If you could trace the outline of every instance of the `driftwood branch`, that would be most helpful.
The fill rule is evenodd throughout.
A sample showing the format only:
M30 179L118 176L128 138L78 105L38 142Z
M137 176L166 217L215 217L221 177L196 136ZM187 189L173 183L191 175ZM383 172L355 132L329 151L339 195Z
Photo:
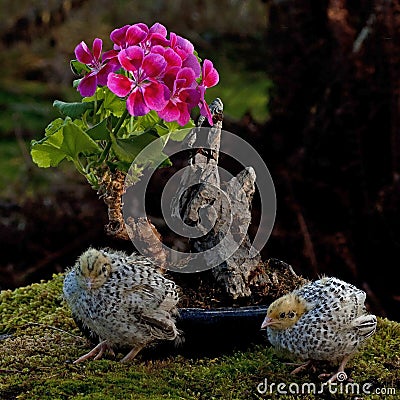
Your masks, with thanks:
M193 150L188 162L189 166L182 177L179 191L176 197L179 201L179 212L184 222L190 227L196 226L203 235L190 240L192 251L199 253L204 253L204 259L207 265L216 265L212 270L213 277L224 289L229 296L234 299L251 296L251 287L256 281L258 286L263 283L262 275L264 270L258 268L261 262L259 254L250 256L251 242L247 232L251 219L251 204L255 188L256 173L252 167L247 167L236 176L226 183L221 183L218 167L218 163L222 126L223 105L221 100L217 99L209 106L213 116L214 125L208 129L203 129L205 125L205 119L200 120L199 126L188 135L188 146ZM211 249L216 251L206 252Z
M122 197L125 192L125 180L126 174L118 170L117 169L114 173L107 169L104 174L100 183L100 188L98 193L103 199L108 209L108 223L105 228L108 235L125 240L129 240L129 236L127 231L125 225L122 213Z

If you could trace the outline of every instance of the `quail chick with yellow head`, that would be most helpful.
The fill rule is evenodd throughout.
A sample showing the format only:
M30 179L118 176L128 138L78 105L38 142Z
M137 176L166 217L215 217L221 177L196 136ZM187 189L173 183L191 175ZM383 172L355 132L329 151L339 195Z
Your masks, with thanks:
M269 307L261 328L267 330L268 339L274 348L292 358L307 362L291 373L296 373L303 369L314 361L327 361L340 365L338 370L327 382L333 382L339 378L345 377L344 368L350 357L357 352L366 339L374 334L377 322L376 316L367 313L365 305L366 293L350 284L336 278L325 278L309 283L274 301Z
M74 317L98 336L100 340L98 345L88 353L77 359L75 363L91 358L100 359L107 350L112 352L112 348L130 347L131 351L122 359L123 363L132 360L144 347L158 340L174 340L180 335L175 325L174 317L177 313L176 305L179 298L178 289L174 282L168 279L160 273L148 258L137 254L129 255L122 252L105 249L98 250L90 248L80 256L75 264L66 274L63 287L63 295Z

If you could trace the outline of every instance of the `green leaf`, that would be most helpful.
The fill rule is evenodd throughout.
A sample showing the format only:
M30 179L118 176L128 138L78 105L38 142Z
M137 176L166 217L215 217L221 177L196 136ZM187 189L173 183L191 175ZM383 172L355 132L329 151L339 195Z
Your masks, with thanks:
M53 101L53 106L59 110L60 112L66 116L73 118L71 119L76 119L80 117L88 110L93 110L94 108L95 102L76 102L68 103L57 100Z
M53 167L57 167L62 160L66 157L65 153L59 149L53 146L46 143L40 144L42 143L35 143L32 145L31 154L32 159L39 167L44 168Z
M150 130L140 135L127 138L117 138L111 133L112 147L113 151L120 161L131 164L133 161L139 166L150 166L155 167L166 160L168 156L162 152L164 145L163 141L154 135Z
M54 120L45 128L45 134L47 137L53 135L57 132L62 128L64 124L64 120L62 118L58 118Z
M109 111L116 116L120 117L122 115L126 108L126 100L121 98L117 96L113 93L107 88L106 88L104 96L104 109Z
M169 139L174 140L172 141L177 141L179 142L184 140L190 131L191 131L192 127L190 128L183 128L170 133Z
M189 119L189 121L186 125L182 127L176 122L167 122L163 121L163 124L156 124L156 129L159 135L165 137L166 141L170 139L176 141L182 141L187 135L190 131L195 125L193 121Z
M76 89L79 85L80 81L81 83L82 77L81 79L77 79L73 80L73 86L72 84L73 88L74 88Z
M107 119L102 120L102 121L86 131L86 132L90 137L91 139L96 140L110 140L110 136L108 128L108 119Z
M96 154L101 153L102 150L92 138L78 126L72 122L68 117L66 123L63 129L63 133L64 139L60 148L60 150L64 151L66 155L75 160L78 158L79 154Z
M77 75L84 75L89 72L90 72L90 69L87 65L82 63L77 60L71 60L70 62L70 66L73 73Z
M88 155L99 154L102 150L92 138L78 126L72 122L68 116L64 121L57 119L46 128L46 137L39 141L32 141L31 155L34 162L40 167L56 167L62 160L66 158L77 163L80 154Z

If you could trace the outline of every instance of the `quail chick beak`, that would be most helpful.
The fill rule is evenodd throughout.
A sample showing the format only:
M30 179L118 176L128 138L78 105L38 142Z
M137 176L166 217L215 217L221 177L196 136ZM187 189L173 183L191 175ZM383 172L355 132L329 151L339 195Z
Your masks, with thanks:
M272 325L273 323L274 325L274 321L273 319L269 317L265 317L265 318L261 326L261 330L266 329L267 327Z
M91 290L93 285L93 280L91 278L87 278L86 283L88 291L89 290Z

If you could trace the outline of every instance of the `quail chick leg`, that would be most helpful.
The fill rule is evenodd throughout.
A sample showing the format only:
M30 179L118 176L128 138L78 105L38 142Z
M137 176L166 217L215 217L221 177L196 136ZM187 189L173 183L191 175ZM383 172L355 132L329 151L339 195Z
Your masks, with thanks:
M289 374L294 375L306 369L312 365L312 360L309 360L305 363L300 365L296 368Z
M134 359L139 352L146 346L142 344L140 344L136 346L121 360L122 363L126 363L129 362Z
M112 350L108 345L106 339L105 341L101 341L98 345L89 352L86 354L80 357L72 363L74 363L75 364L86 360L92 358L95 360L99 359L104 355L105 351L109 350L113 355L114 353Z
M349 360L350 359L350 355L346 355L340 364L337 372L328 379L327 383L332 383L339 379L341 382L345 380L347 380L347 376L344 370L344 368L346 364ZM323 373L318 376L321 379L330 376L330 374Z

